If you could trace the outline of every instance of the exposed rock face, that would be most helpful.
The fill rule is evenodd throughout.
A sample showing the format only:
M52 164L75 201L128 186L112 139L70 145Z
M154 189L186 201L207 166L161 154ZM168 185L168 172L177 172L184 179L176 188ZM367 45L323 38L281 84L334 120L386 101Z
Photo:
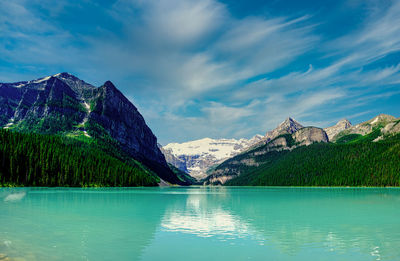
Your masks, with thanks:
M342 119L335 125L330 127L324 128L324 130L328 136L329 140L333 140L334 137L342 131L347 129L351 128L352 124L346 119Z
M267 132L265 136L265 141L268 142L271 140L272 140L278 136L284 134L291 134L304 127L300 124L300 123L293 119L289 117L285 120L285 121L278 125L274 130L270 131Z
M276 151L291 150L300 146L306 146L320 142L328 142L329 140L327 134L323 129L315 127L303 127L290 135L288 132L284 133L267 142L263 145L261 144L234 157L225 161L215 168L215 169L207 178L203 180L204 184L222 185L229 180L241 175L241 170L243 166L252 167L257 167L261 164L255 160L257 156L260 156L272 151Z
M89 122L94 121L108 131L111 137L119 141L123 147L127 149L131 154L138 158L149 159L158 163L167 165L164 157L157 145L157 139L145 122L142 116L134 105L108 80L104 85L98 88L92 101L92 110L89 117Z
M159 143L159 147L162 153L163 153L166 160L169 163L181 170L187 173L189 172L186 165L186 162L183 160L174 156L171 149L164 149Z
M243 151L250 146L262 140L264 136L260 135L257 135L248 140L246 139L235 140L237 139L212 139L208 138L182 143L170 143L163 147L164 153L168 162L180 169L187 172L193 177L199 180L207 176L207 170L211 167L222 162L226 159L234 156Z
M395 121L389 123L382 129L381 130L382 134L387 135L400 133L400 119L396 119Z
M275 138L269 142L267 143L267 147L270 148L274 148L278 147L287 148L288 146L288 144L286 138L282 137L278 137L276 138Z
M103 86L97 88L68 73L62 73L32 81L0 84L0 126L11 129L42 133L70 135L84 135L89 137L100 138L109 137L117 141L122 149L154 170L163 179L172 183L179 183L177 177L171 172L163 155L157 145L157 139L145 122L142 116L134 105L108 80Z
M355 134L366 135L370 133L375 129L380 127L384 127L391 123L396 122L396 118L390 115L382 114L380 114L372 119L362 123L353 126L347 129L342 131L336 135L332 138L332 141L335 141L342 137L346 135L353 134ZM388 126L387 130L389 134L389 129L390 129L396 125L392 125L392 127ZM391 133L395 133L394 129Z
M14 84L0 84L2 98L0 100L1 107L7 108L7 113L3 114L0 124L5 125L9 128L11 127L28 131L35 131L43 133L57 133L73 129L74 122L78 122L85 117L86 109L82 106L83 102L82 98L65 83L56 77L45 77L45 78L33 81Z
M325 131L322 129L314 127L306 127L299 130L292 134L293 139L301 146L301 145L305 145L307 146L313 143L320 142L328 142L329 140L327 135Z
M222 185L227 181L241 175L243 170L249 167L260 167L266 159L261 156L273 151L292 150L300 146L307 145L318 142L329 142L328 134L322 129L314 127L309 127L301 128L295 131L290 136L288 132L293 131L293 128L285 132L285 128L278 127L276 130L269 132L275 135L280 134L267 142L264 140L255 146L232 158L228 159L215 167L211 174L207 178L203 180L204 184L217 184ZM380 135L374 141L379 141L384 139L388 136L400 133L400 118L397 119L393 116L381 114L370 120L354 126L351 126L350 122L346 120L341 120L334 126L326 128L334 141L339 138L349 134L355 134L366 135L376 130L380 130Z

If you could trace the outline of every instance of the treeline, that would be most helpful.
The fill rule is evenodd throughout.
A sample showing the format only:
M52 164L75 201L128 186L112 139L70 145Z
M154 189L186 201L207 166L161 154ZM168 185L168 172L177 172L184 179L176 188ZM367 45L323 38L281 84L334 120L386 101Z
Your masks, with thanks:
M173 165L169 163L168 164L168 165L171 170L178 178L179 179L183 182L187 184L195 185L199 183L197 180L185 172L179 169Z
M232 175L240 171L241 175L227 182L226 185L282 186L400 186L400 135L399 135L377 142L353 142L342 144L322 143L299 147L291 151L269 152L254 158L259 165L258 167L242 165L235 166L228 162L223 167L228 167L232 168ZM246 155L241 155L235 160L237 161L246 157Z
M159 178L140 163L132 159L126 160L119 158L112 154L106 152L96 143L85 142L70 138L52 135L31 134L14 132L6 130L0 129L0 185L5 186L72 186L76 187L89 186L148 186L157 185Z

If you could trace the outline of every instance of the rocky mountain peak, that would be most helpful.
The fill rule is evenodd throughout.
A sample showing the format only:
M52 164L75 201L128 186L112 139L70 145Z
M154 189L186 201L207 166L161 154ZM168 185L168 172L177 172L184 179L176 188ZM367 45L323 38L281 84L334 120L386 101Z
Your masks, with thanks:
M60 78L71 79L80 80L79 78L67 72L61 72L63 73L58 73L52 76L55 77Z
M280 126L287 127L298 126L302 126L299 122L294 119L290 117L287 117L284 122L281 123Z
M119 148L140 161L156 173L164 180L174 184L182 183L169 168L163 154L157 146L157 139L135 106L108 80L102 87L95 87L68 73L60 73L35 80L21 82L0 84L0 127L31 132L77 136L82 135L107 142L111 140L115 141Z
M59 73L52 76L62 81L70 87L81 99L84 99L89 97L93 95L93 91L98 88L90 84L89 84L75 76L69 73L65 72L61 73Z
M346 119L342 119L333 126L325 128L324 129L324 130L328 136L329 140L333 140L334 137L339 133L344 130L351 128L352 126L351 122Z
M341 119L340 122L339 120L335 126L340 126L342 125L351 127L350 126L352 125L350 121L346 119Z
M385 114L379 114L379 115L369 120L350 127L342 131L336 135L332 138L330 138L330 141L335 141L342 137L347 136L345 135L353 134L366 135L372 132L377 128L381 128L381 133L386 135L390 135L399 132L400 128L396 121L396 118L393 116ZM376 140L382 139L384 137L380 137Z
M397 119L393 116L385 114L379 114L379 115L370 120L366 122L365 123L373 125L375 124L389 122L394 120Z
M115 85L110 81L108 80L102 85L106 88L116 89Z
M265 138L266 142L267 142L275 138L280 135L285 134L292 134L303 127L301 124L292 118L291 117L287 117L285 121L280 124L274 130L266 132Z

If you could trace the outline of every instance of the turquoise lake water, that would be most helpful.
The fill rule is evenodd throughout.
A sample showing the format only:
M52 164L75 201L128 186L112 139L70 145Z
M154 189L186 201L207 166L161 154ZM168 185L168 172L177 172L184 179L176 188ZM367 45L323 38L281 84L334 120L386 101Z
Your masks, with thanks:
M354 260L400 260L400 188L265 188L185 187L166 188L85 189L41 188L0 188L0 257L6 255L12 260L206 260Z

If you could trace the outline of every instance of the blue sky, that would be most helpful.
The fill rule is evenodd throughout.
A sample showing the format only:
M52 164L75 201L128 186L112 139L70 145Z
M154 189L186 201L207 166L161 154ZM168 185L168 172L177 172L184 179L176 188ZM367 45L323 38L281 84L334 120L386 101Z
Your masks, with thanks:
M305 125L328 126L345 117L354 123L367 120L380 113L385 113L400 117L400 1L339 0L313 1L243 1L182 0L58 1L15 0L0 2L0 82L28 80L67 71L88 82L98 86L109 79L136 105L161 143L179 142L206 137L219 138L248 138L258 133L264 134L290 115Z

